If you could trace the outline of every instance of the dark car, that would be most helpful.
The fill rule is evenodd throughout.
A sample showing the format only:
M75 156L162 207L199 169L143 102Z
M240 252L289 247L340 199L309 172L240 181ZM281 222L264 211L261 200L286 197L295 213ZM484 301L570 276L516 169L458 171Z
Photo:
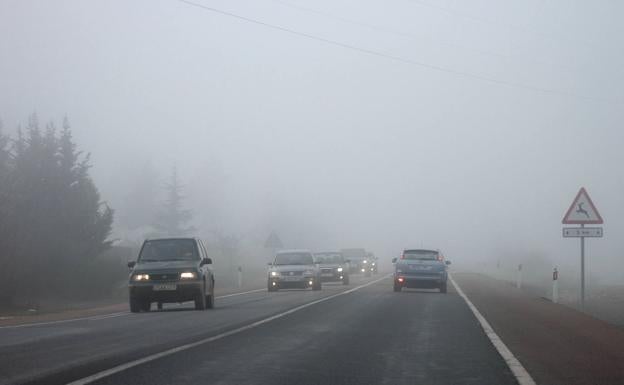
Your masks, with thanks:
M272 263L269 263L268 281L267 286L269 291L276 291L283 288L312 288L312 290L321 290L322 286L320 270L315 263L313 253L307 250L285 250L277 253Z
M128 263L131 270L129 282L129 300L131 312L149 311L152 303L156 302L160 310L163 303L180 303L188 301L194 301L196 311L214 307L214 290L215 284L214 275L211 267L212 261L208 256L205 248L201 240L196 238L167 238L146 240L142 246L137 261Z
M345 259L349 260L349 269L351 273L359 274L360 273L364 274L368 277L371 273L370 268L368 265L368 256L366 250L362 248L348 248L339 250Z
M403 288L437 288L443 293L447 293L447 281L448 277L447 270L450 261L445 261L441 253L437 250L415 249L406 249L403 253L400 259L394 258L392 263L395 263L394 282L394 291L399 292Z
M347 262L340 252L320 252L315 254L315 261L319 266L321 273L321 279L325 282L341 282L345 285L349 285L349 271Z

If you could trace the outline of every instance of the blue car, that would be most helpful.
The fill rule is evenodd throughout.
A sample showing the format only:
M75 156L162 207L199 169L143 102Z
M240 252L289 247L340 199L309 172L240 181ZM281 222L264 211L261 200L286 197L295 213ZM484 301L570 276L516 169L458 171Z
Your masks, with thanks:
M438 288L442 294L447 292L447 281L448 277L447 270L447 265L450 265L450 261L445 261L441 253L435 250L417 249L406 249L402 254L400 259L395 258L392 260L395 264L394 281L394 291L399 292L404 288Z

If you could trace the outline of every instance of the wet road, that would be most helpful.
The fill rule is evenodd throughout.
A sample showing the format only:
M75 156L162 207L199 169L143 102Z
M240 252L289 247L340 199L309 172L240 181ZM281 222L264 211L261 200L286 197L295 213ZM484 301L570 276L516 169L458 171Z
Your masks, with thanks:
M214 384L515 384L516 380L485 334L463 299L450 287L447 295L431 291L409 290L394 294L391 279L378 276L371 278L355 278L349 287L327 283L321 292L291 290L274 293L259 291L217 299L216 309L200 312L191 310L191 305L171 306L164 311L138 314L122 313L96 319L14 328L0 328L0 383L66 383L77 380L102 384L170 384L187 382Z

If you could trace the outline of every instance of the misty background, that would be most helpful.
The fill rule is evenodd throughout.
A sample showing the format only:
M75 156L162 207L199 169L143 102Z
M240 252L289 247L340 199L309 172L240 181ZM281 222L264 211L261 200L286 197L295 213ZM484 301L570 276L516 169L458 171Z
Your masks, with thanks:
M387 263L405 247L439 247L457 267L479 270L510 269L523 262L548 277L554 264L569 278L579 266L579 240L561 238L561 219L580 187L585 186L605 220L605 238L587 241L588 283L620 283L624 257L624 180L623 176L624 26L621 22L624 3L613 1L415 1L195 0L199 4L318 38L309 38L174 0L96 1L63 0L57 1L3 0L0 6L0 116L9 134L35 111L43 122L70 117L74 139L82 151L91 153L91 173L103 200L115 210L112 238L119 242L140 242L149 231L155 212L166 196L163 188L175 166L183 186L184 206L192 212L197 235L233 237L241 242L238 258L265 262L264 240L275 229L286 247L321 249L366 247Z

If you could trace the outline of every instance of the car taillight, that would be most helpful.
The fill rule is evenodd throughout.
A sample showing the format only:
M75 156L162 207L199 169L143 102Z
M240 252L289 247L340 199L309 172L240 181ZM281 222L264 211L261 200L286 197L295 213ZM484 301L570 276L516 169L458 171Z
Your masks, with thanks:
M398 279L399 280L397 281L402 283L404 280L404 278L403 277L399 277Z

